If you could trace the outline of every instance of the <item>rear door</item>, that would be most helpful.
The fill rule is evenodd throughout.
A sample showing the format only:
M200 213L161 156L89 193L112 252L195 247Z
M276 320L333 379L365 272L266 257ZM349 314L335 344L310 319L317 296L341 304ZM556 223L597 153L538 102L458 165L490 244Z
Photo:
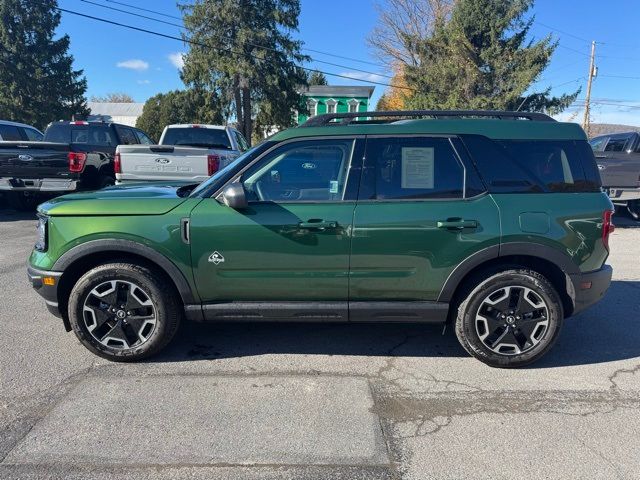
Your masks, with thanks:
M640 173L640 160L639 156L633 154L634 135L628 134L616 134L610 136L605 146L603 151L595 153L603 184L606 187L636 187L639 173Z
M447 278L459 263L477 251L499 242L500 233L498 209L490 197L483 192L484 188L472 166L463 162L461 142L456 138L444 136L368 136L366 146L365 162L354 219L350 277L350 317L354 320L365 319L371 315L399 318L428 317L430 305L424 304L426 311L416 310L417 301L432 302L437 300ZM402 302L395 305L371 304L375 302Z

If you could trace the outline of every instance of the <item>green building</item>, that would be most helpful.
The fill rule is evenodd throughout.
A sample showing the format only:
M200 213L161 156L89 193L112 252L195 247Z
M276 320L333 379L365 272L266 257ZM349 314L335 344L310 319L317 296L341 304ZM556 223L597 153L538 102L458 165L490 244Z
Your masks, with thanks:
M305 99L310 115L298 113L298 124L305 122L311 116L326 113L363 112L369 110L369 103L375 87L361 86L339 86L319 85L317 86L310 86L305 90L301 92Z

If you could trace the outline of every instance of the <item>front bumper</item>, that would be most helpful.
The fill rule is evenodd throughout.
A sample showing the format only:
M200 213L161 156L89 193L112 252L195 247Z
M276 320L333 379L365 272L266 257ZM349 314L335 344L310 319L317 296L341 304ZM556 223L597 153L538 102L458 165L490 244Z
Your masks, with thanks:
M50 179L46 178L42 179L28 179L4 177L0 179L0 190L5 191L18 191L41 192L71 192L77 190L79 186L79 181L70 179Z
M612 267L609 265L605 265L599 270L573 275L569 275L573 289L574 310L573 314L579 313L600 300L604 296L610 285L612 276Z
M35 291L44 298L47 308L51 313L57 317L62 318L62 315L59 309L57 291L60 278L62 276L62 272L57 272L40 270L35 268L30 265L27 265L27 275ZM53 280L48 280L48 283L45 283L45 278Z

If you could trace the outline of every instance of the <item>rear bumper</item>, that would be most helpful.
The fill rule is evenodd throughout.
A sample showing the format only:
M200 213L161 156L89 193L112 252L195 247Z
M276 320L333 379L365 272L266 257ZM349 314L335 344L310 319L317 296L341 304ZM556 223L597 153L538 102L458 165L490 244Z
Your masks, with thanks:
M0 178L0 190L5 191L20 191L43 192L68 192L77 190L79 186L79 181L71 179L57 179L53 178L35 179L3 177L4 178Z
M62 315L59 309L57 291L60 278L62 276L62 272L47 271L37 269L27 264L27 275L33 287L40 296L42 296L45 301L48 310L54 315L62 319ZM44 277L53 279L53 285L47 284L44 283Z
M610 285L612 276L612 267L609 265L605 265L599 270L569 276L573 287L574 293L573 297L574 301L574 310L573 314L579 313L600 300L604 296Z
M616 203L619 202L625 202L635 200L640 200L640 187L636 188L630 187L623 187L619 188L611 187L606 189L607 193L612 202Z

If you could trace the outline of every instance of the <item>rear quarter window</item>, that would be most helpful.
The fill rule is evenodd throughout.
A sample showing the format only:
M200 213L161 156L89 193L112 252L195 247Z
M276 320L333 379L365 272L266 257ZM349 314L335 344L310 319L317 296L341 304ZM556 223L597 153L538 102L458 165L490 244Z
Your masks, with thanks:
M464 142L491 192L497 193L538 192L595 192L600 191L601 184L592 149L585 140L491 140L485 137L471 135L465 137Z

